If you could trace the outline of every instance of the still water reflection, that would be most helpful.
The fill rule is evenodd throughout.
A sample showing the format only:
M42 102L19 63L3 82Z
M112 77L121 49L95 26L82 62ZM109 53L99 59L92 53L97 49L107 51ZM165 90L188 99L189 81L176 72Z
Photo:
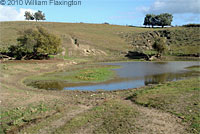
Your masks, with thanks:
M113 80L102 83L96 84L92 83L82 84L81 83L72 85L70 86L65 86L64 89L67 90L82 90L93 91L101 89L106 90L116 90L123 89L136 88L150 84L154 84L161 83L168 81L174 81L187 78L189 77L198 76L200 72L196 71L192 71L186 68L188 67L195 66L199 66L199 62L121 62L119 63L108 63L105 65L115 65L120 66L122 67L118 69L114 69L118 75L118 79Z

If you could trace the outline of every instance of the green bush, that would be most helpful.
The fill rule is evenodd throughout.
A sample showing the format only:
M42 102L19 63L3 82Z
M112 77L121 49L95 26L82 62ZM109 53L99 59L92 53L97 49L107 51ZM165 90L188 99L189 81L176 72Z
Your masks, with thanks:
M9 52L8 47L0 47L0 53L3 54L7 54Z
M160 38L156 38L154 44L153 43L153 47L158 53L158 57L162 55L167 49L166 40L164 37L158 37Z
M45 29L41 27L37 27L36 29L28 29L23 32L20 37L16 38L19 43L18 45L13 45L8 48L10 53L9 55L16 58L17 59L40 59L47 58L49 54L57 54L61 49L61 39L54 35L49 33Z

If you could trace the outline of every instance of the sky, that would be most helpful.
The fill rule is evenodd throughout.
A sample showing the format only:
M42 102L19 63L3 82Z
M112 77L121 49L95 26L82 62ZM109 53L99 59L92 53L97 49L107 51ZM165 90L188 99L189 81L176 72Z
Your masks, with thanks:
M72 5L70 8L67 4L65 5L55 5L54 6L54 1L70 1L72 0L51 0L53 4L50 5L50 0L42 0L47 2L47 5L31 5L26 3L30 2L31 0L0 0L0 21L15 21L24 20L24 11L37 12L35 11L40 10L45 13L46 19L45 21L50 22L64 22L77 23L81 22L88 23L102 23L107 22L111 24L123 25L127 25L142 26L143 24L145 15L148 13L158 14L163 13L171 13L173 16L173 20L172 25L181 25L191 23L200 23L200 0L73 0L76 1L81 1L81 5ZM33 0L32 1L37 2L41 0Z

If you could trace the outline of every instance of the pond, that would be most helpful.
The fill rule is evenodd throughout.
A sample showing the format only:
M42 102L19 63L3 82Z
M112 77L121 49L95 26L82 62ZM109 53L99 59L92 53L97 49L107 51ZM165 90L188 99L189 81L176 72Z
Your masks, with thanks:
M199 62L120 62L118 63L107 63L104 65L112 65L121 66L121 68L115 69L113 69L116 73L118 77L115 79L100 83L72 83L67 86L64 87L65 90L85 90L89 91L104 90L119 90L123 89L136 88L151 84L155 84L162 83L168 81L174 81L187 78L190 77L198 76L200 71L196 71L188 69L188 67L197 66L199 67Z

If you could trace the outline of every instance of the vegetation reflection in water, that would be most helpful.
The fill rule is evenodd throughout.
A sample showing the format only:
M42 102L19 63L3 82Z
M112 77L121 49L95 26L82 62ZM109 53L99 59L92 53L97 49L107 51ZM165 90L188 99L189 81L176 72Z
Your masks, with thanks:
M163 83L167 81L174 81L187 78L190 77L198 76L199 74L199 62L146 62L130 62L126 63L107 63L110 65L118 65L122 66L122 68L112 69L115 70L118 76L117 78L109 80L102 82L94 82L90 81L84 82L70 82L55 80L45 81L41 80L37 81L34 81L29 85L39 88L51 90L60 89L60 90L64 89L69 90L85 90L89 91L102 90L116 90L133 88L137 88L145 85Z

